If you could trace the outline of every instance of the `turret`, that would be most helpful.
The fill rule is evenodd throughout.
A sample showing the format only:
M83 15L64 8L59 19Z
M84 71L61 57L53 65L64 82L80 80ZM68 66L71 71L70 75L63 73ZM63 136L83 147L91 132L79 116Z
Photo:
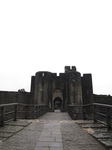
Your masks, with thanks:
M65 66L65 73L72 72L76 72L76 67L74 66Z

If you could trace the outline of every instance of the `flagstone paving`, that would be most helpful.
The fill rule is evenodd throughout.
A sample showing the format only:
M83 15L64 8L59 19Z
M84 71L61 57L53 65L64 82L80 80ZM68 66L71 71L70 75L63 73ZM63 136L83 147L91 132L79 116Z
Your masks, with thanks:
M4 141L1 140L1 144L0 149L3 150L107 150L107 148L89 134L88 133L88 132L82 129L75 121L71 120L71 119L67 113L64 113L56 112L54 113L48 113L39 118L40 119L30 120L30 121L29 125L24 126L24 124L22 121L18 120L17 123L15 123L15 126L17 126L17 128L22 126L23 128L19 131L15 129L15 130L12 129L12 125L10 122L9 128L11 125L11 131L10 128L8 130L12 132L14 131L18 131L16 133L8 138ZM21 125L18 122L22 122ZM0 130L1 132L1 128Z

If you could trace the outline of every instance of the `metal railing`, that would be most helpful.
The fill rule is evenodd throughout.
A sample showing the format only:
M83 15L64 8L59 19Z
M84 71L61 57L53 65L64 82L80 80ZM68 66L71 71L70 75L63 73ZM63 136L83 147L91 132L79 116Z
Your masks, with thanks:
M0 107L0 126L4 126L5 123L14 120L12 121L16 121L18 117L20 120L20 118L23 119L34 119L39 117L47 112L47 105L42 104L40 105L35 105L25 104L15 103L12 103L8 104L1 104Z

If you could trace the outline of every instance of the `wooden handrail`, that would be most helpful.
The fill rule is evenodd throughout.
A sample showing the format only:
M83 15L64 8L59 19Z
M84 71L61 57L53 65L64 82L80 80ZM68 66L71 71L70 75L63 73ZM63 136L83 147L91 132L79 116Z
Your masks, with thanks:
M4 107L9 106L18 105L18 103L9 103L7 104L0 104L0 107Z
M17 119L17 107L18 103L10 103L8 104L1 104L0 106L1 112L0 125L0 126L4 126L4 123L8 121L8 120L12 120L16 121ZM12 112L12 110L5 112L5 108L10 106L14 106L14 110ZM10 118L10 117L6 119L5 120L5 116L11 115L9 114L14 114L13 117Z
M47 112L47 105L43 104L37 105L38 104L34 105L36 104L30 104L14 103L10 103L8 104L0 104L1 113L0 116L0 126L3 126L5 122L7 122L11 120L12 120L16 121L18 117L18 113L24 112L25 116L23 114L22 117L23 115L25 119L29 118L29 114L30 112L31 116L30 118L33 118L34 119L39 117L45 113ZM23 106L22 111L18 109L22 108L20 107ZM9 108L7 107L10 107L10 106L14 106L13 107ZM8 108L7 112L6 110ZM12 108L14 109L12 111ZM18 108L19 106L20 108Z
M74 118L75 114L74 111L75 113L75 108L79 107L78 108L82 107L83 109L83 115L85 119L86 117L85 118L86 113L86 109L91 106L93 106L93 112L94 116L93 120L94 118L94 123L99 122L105 124L106 121L107 128L108 130L112 129L112 122L111 124L112 120L112 105L105 104L99 103L90 103L92 104L78 105L68 105L68 110L70 111L68 111L71 117ZM105 118L102 120L101 117ZM103 112L101 111L102 109L103 111Z

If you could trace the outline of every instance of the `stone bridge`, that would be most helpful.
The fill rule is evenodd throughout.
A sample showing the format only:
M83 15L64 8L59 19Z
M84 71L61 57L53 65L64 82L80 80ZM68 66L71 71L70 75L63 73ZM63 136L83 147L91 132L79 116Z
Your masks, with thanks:
M94 125L93 121L76 120L72 120L68 113L53 112L49 112L36 119L26 119L28 120L22 119L17 119L17 121L16 122L12 121L4 124L6 125L2 127L0 127L0 149L3 150L108 150L106 149L112 150L112 135L111 131L107 130L107 129L104 124L96 123Z

